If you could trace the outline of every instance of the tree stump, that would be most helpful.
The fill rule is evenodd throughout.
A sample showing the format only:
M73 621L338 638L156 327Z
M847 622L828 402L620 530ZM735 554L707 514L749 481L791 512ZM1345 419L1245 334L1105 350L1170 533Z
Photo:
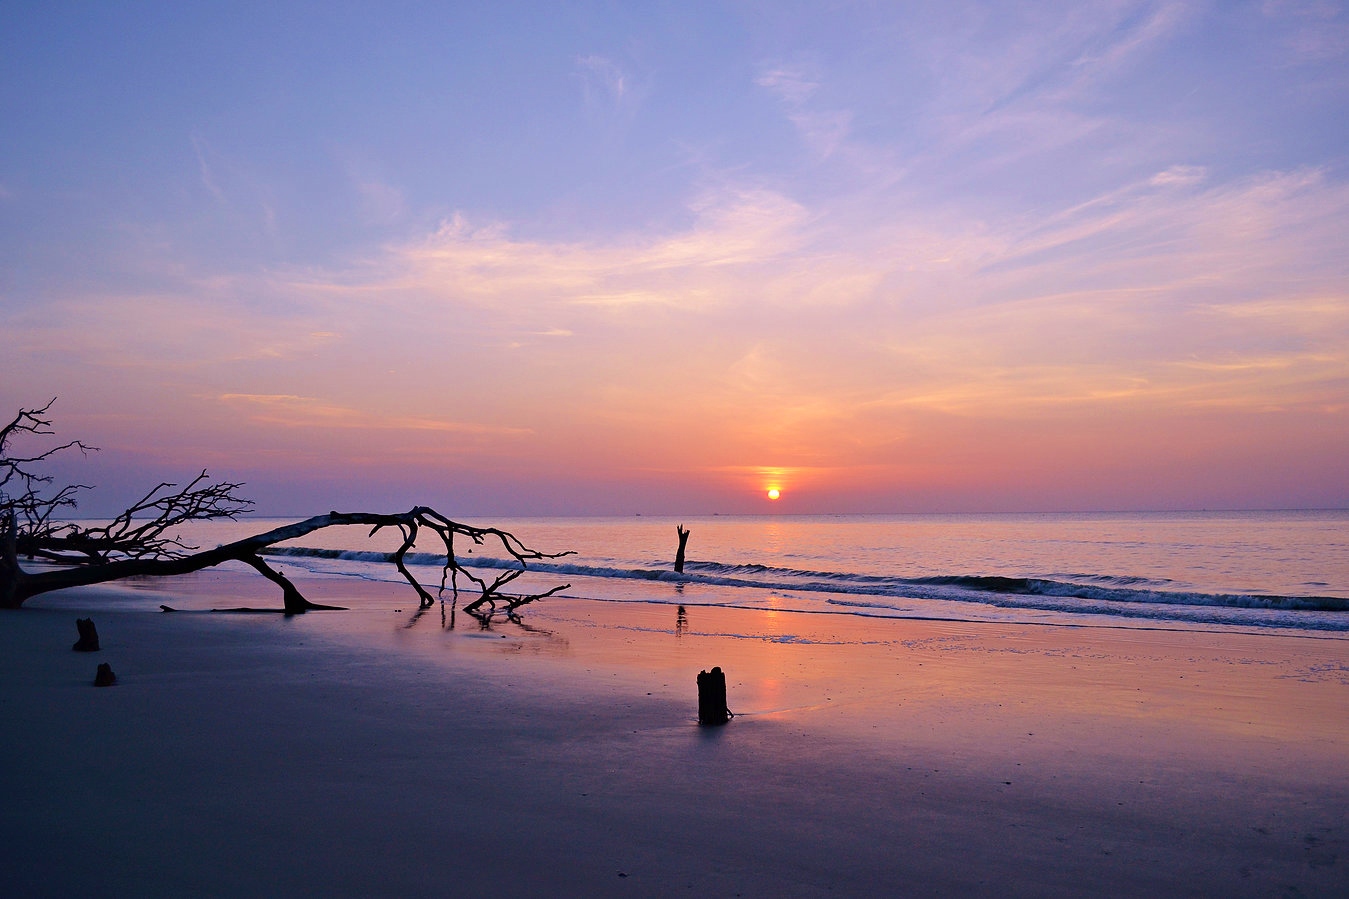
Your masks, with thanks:
M732 715L727 706L727 693L725 676L720 667L714 667L711 672L701 671L697 677L699 700L699 725L723 725L729 721Z
M76 624L79 635L79 639L73 645L73 650L84 652L95 652L100 650L99 640L95 626L91 618L77 619Z
M681 524L677 526L678 546L674 564L674 571L677 573L682 573L684 569L686 545L690 532Z
M97 669L94 685L98 687L104 687L116 684L116 677L108 663L100 663Z

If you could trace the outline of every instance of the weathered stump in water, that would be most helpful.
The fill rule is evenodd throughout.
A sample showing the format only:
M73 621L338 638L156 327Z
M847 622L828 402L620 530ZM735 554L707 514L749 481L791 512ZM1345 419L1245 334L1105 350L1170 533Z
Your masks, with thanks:
M77 642L73 644L72 649L76 651L87 652L95 652L100 650L99 640L95 626L91 618L84 618L76 621L79 638Z
M711 672L701 671L697 677L699 700L699 724L704 725L722 725L728 722L732 716L727 706L727 692L725 675L719 667L714 667Z
M94 685L100 687L110 686L116 684L116 677L108 663L101 663L97 669Z
M678 546L674 564L674 571L677 573L682 573L684 568L686 546L690 531L686 530L681 523L677 526L678 542Z

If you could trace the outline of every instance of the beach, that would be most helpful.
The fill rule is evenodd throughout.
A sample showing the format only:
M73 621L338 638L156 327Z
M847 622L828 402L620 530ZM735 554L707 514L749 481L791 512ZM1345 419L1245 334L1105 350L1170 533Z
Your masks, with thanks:
M149 3L3 3L0 15L0 898L291 897L1349 897L1349 0L845 3ZM726 687L710 715L705 683Z
M439 607L419 616L406 587L323 577L303 585L316 600L375 599L361 610L284 617L189 610L279 603L257 578L229 570L157 582L48 596L0 620L7 675L0 689L4 862L11 895L371 895L1143 895L1342 895L1349 886L1349 715L1349 641L1332 636L903 620L720 609L548 599L527 608L523 626L500 620L487 630L461 614L450 631ZM726 669L733 720L721 729L696 725L696 673L716 664ZM104 648L97 654L72 653L75 617L94 616ZM111 689L91 686L97 662L109 662L119 679ZM155 598L190 611L151 612Z

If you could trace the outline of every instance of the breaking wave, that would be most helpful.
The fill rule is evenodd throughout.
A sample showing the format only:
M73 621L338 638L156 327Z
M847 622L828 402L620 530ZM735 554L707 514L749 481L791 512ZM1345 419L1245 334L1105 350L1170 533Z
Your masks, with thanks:
M1074 573L1040 577L953 574L933 576L901 577L690 560L683 575L661 567L631 567L556 560L530 563L530 572L618 581L648 581L763 591L778 596L813 597L826 608L858 614L898 614L915 611L904 601L927 600L981 604L1000 608L1267 626L1349 631L1349 598L1326 596L1196 592L1182 589L1168 581L1128 576ZM389 563L394 553L303 547L276 547L267 553L296 560L326 560L345 563ZM475 555L462 561L468 566L487 569L519 568L517 561ZM445 558L442 554L409 552L403 559L410 566L442 566ZM1273 614L1252 618L1234 617L1239 610L1264 610Z

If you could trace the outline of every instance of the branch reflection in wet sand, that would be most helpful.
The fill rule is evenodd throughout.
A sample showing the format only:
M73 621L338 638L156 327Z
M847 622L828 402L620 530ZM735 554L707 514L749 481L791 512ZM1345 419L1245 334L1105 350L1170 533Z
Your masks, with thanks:
M479 632L499 631L503 623L519 630L517 636L523 638L512 641L510 646L502 646L502 650L517 651L527 648L535 650L551 649L557 650L569 647L569 641L554 630L531 624L515 611L504 609L486 611L466 611L477 623ZM440 630L448 632L456 630L457 602L440 601ZM402 626L403 630L414 629L427 613L428 609L418 609L413 611ZM505 638L507 633L500 633Z

